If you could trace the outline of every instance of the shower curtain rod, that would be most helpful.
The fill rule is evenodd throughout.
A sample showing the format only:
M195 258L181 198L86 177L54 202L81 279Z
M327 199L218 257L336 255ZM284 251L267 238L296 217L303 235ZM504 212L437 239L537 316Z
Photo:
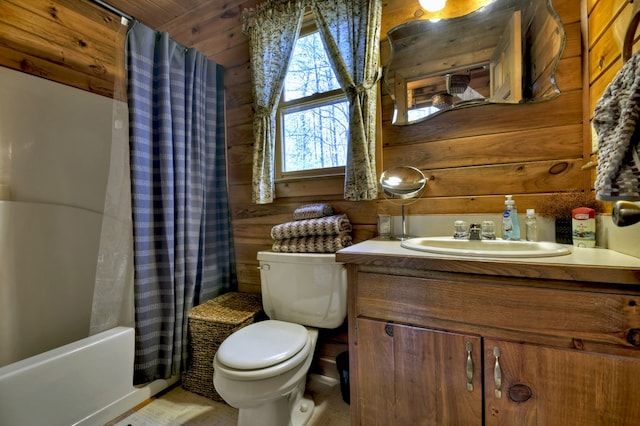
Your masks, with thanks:
M92 2L101 7L107 10L120 16L121 18L125 18L128 22L125 22L127 23L121 21L123 25L128 25L128 23L135 20L132 16L127 14L116 8L108 4L101 0L91 0Z

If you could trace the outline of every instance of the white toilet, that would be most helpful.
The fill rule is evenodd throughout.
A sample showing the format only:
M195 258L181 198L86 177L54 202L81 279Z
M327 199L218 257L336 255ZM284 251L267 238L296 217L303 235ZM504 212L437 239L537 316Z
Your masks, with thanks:
M301 426L307 423L314 409L314 402L303 397L307 376L313 357L319 331L304 326L324 328L337 328L343 323L347 313L347 282L345 265L336 262L333 254L260 252L257 257L260 263L262 301L265 312L270 319L252 324L237 331L223 341L214 358L214 386L221 397L230 405L239 409L238 426Z

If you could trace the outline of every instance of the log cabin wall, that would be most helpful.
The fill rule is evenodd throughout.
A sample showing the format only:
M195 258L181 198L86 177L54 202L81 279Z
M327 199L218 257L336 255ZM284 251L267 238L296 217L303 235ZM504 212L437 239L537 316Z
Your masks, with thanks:
M593 118L593 112L596 104L609 83L623 64L622 55L624 36L634 13L640 9L640 5L632 0L586 0L586 11L589 30L588 47L589 102L589 118ZM638 37L636 35L634 46L637 46Z
M538 201L554 192L591 188L589 173L580 169L588 159L583 140L582 44L579 3L574 0L554 0L554 5L565 26L567 43L556 75L562 94L555 100L532 105L507 106L503 105L488 106L449 112L423 123L407 126L395 126L391 124L393 105L389 96L381 88L381 128L382 154L378 161L378 169L399 165L411 165L422 169L430 180L423 198L408 208L408 214L457 213L496 213L501 211L505 194L513 193L520 209L535 207ZM272 242L269 233L273 225L291 220L291 211L303 203L320 201L330 203L338 213L347 213L354 227L354 241L361 241L375 236L375 226L377 213L399 214L399 207L383 199L367 202L347 202L342 199L343 179L326 178L276 184L277 199L272 205L254 205L250 200L252 138L250 105L230 105L229 99L240 93L240 89L227 82L228 115L227 121L233 225L240 289L244 291L259 291L259 278L255 252L270 248ZM406 17L419 16L421 11L417 1L387 0L383 6L381 51L389 51L385 32ZM244 100L249 100L248 87L242 91ZM251 84L247 74L245 80L232 83Z
M497 105L450 112L423 123L401 127L391 125L392 103L388 95L381 90L381 126L382 156L378 160L380 169L396 165L413 165L423 170L430 179L427 191L421 200L408 209L409 214L488 212L500 212L504 194L513 193L521 209L535 206L537 201L553 192L590 186L589 173L580 170L590 152L584 149L583 134L580 6L575 0L554 0L554 6L565 26L568 40L556 75L562 94L555 100L532 105L507 106ZM336 211L347 213L354 226L354 240L359 241L375 236L376 215L382 212L398 215L398 207L382 199L369 202L347 202L342 199L342 179L327 178L277 184L277 201L270 205L254 205L250 198L252 145L252 99L247 37L242 34L242 9L255 6L256 0L222 3L212 1L163 23L167 17L146 24L168 32L180 43L196 48L225 67L227 137L231 209L240 291L258 292L260 288L255 252L271 247L270 230L273 225L290 220L293 209L303 203L321 201L331 203ZM116 68L116 46L121 46L124 35L119 18L86 1L60 0L5 0L0 7L0 60L3 65L108 96L112 93L113 79L124 71ZM383 35L401 19L421 14L417 1L387 0L383 10ZM381 50L389 49L384 35Z
M423 123L402 127L391 125L392 101L381 88L380 169L396 165L410 165L421 168L431 180L422 199L408 208L408 214L463 213L473 212L496 213L502 209L504 194L513 193L521 210L533 206L554 192L572 189L589 189L592 181L589 173L580 169L589 160L590 148L583 140L584 107L582 56L581 9L577 0L552 0L566 29L567 43L557 71L557 81L562 93L556 100L530 105L507 106L497 105L450 112ZM260 292L256 253L271 247L270 229L273 225L290 220L296 206L310 202L326 202L332 204L336 212L347 213L354 226L353 239L360 241L374 237L377 213L399 214L399 208L382 199L368 202L347 202L342 199L342 179L327 178L277 184L277 199L272 205L251 204L252 102L248 41L242 33L242 10L256 5L260 0L194 0L181 3L180 15L157 15L141 20L147 25L169 33L179 43L196 48L225 68L227 142L229 186L235 250L240 291ZM125 73L117 59L121 55L125 29L118 17L85 0L1 0L0 5L0 65L16 69L106 96L112 96L114 83ZM385 0L383 12L383 35L403 17L419 17L421 12L416 0ZM343 334L334 341L325 338L323 352L329 359L345 348ZM113 0L111 4L136 17L142 17L144 12L136 2ZM598 8L608 9L610 0L590 1L589 24L598 18ZM598 91L598 83L609 77L612 66L603 67L602 78L592 78L591 92ZM389 49L383 36L381 50Z
M572 189L590 189L590 173L580 170L591 154L583 140L582 41L579 3L574 0L554 0L553 4L565 27L567 42L557 72L557 81L562 93L556 100L529 105L494 105L449 112L422 123L408 126L393 126L390 121L393 109L390 97L381 89L381 155L378 159L379 169L397 165L411 165L422 169L430 180L423 198L408 208L408 214L457 213L495 213L501 210L505 193L513 193L520 209L535 207L538 201L554 192ZM343 179L332 177L276 184L277 199L273 204L256 205L251 202L252 118L251 80L247 37L242 34L242 9L257 5L257 0L237 0L228 2L208 1L175 17L161 17L145 24L170 33L173 38L186 46L194 47L225 67L227 148L231 211L240 291L259 292L260 282L256 258L257 251L271 248L270 230L273 225L291 220L291 213L299 205L310 202L328 202L340 213L347 213L354 227L354 241L361 241L375 236L377 213L399 214L399 207L383 199L367 202L349 202L342 199ZM0 5L0 64L107 96L112 95L114 78L123 76L116 59L125 34L119 18L87 1L67 0L4 0ZM416 0L386 0L383 10L381 46L383 53L388 50L385 32L406 17L420 17L421 10ZM137 10L122 9L135 16Z
M114 92L114 81L122 81L124 70L122 59L126 26L121 25L119 17L87 1L67 0L1 0L0 5L0 65L101 95L112 97Z
M513 193L521 210L536 206L537 201L553 192L588 188L589 183L580 169L584 162L582 140L582 92L580 6L578 2L554 0L553 4L564 25L567 37L566 44L556 75L561 94L556 100L526 105L494 105L448 112L420 124L402 127L390 125L392 106L389 96L384 96L382 101L383 121L383 168L406 164L421 168L430 179L424 198L411 208L411 214L476 212L499 212L505 194ZM420 13L415 5L413 13Z

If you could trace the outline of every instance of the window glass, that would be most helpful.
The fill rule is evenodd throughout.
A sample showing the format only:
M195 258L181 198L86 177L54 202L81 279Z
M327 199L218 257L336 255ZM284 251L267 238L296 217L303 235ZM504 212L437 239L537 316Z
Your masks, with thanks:
M294 99L298 99L316 94L330 91L340 89L340 85L336 78L322 41L317 31L304 36L298 39L294 48L292 59L285 79L284 88L284 102Z
M336 77L319 34L317 31L299 37L293 52L293 56L285 80L279 112L278 150L279 156L278 178L321 175L331 173L344 173L349 131L349 105ZM311 174L307 171L318 171Z
M344 166L346 162L346 146L348 135L348 102L343 100L295 112L285 113L283 123L284 130L283 135L283 171L288 172Z

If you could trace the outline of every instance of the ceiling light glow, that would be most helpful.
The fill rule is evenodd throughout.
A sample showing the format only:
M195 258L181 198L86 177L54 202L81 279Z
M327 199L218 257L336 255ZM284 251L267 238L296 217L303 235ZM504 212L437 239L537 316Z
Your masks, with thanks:
M445 7L446 4L446 0L419 0L421 7L430 12L435 12L441 10Z

